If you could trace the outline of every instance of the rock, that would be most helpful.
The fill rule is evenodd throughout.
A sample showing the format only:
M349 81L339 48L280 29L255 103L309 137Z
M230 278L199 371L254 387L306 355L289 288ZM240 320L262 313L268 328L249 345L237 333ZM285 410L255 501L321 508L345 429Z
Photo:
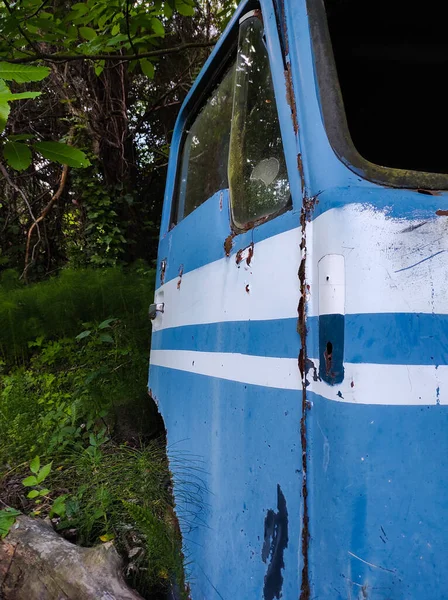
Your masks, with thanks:
M111 541L92 548L82 548L67 541L56 533L49 522L36 520L21 515L4 540L0 542L0 600L142 600L141 596L126 585L121 572L122 562Z

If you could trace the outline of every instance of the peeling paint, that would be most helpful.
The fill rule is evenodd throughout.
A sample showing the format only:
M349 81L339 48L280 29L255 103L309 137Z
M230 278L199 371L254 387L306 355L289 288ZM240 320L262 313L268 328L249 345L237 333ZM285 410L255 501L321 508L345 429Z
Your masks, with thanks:
M161 262L160 275L160 279L161 285L163 285L165 280L165 275L167 263L167 260L165 259L164 258Z
M304 193L305 189L305 180L304 175L303 162L301 153L300 152L297 156L297 164L301 182L301 186L302 194Z
M436 215L439 216L448 216L448 210L444 210L440 209L436 211Z
M291 110L291 114L293 123L294 131L297 135L299 129L298 124L297 115L297 111L291 73L290 64L287 62L285 71L286 91L286 99L289 106Z
M243 249L238 250L236 254L235 261L238 266L241 262L245 261L248 266L250 266L254 253L254 245L253 241L250 245Z
M298 307L298 320L297 329L301 338L301 347L298 359L298 365L302 382L302 414L300 424L300 431L302 451L302 494L303 502L301 544L302 562L301 583L300 600L309 600L310 596L309 567L309 523L308 502L307 473L307 446L306 423L306 414L309 407L307 402L306 393L307 382L305 365L307 360L306 347L306 268L306 225L310 212L314 204L310 205L306 198L304 197L300 220L301 224L301 239L300 248L302 253L302 257L298 272L301 294Z
M232 233L225 239L224 244L224 248L225 254L227 257L229 256L233 246L233 238L236 236L234 235L236 234Z
M181 286L183 273L183 266L182 264L179 268L179 278L177 284L177 289L179 290Z

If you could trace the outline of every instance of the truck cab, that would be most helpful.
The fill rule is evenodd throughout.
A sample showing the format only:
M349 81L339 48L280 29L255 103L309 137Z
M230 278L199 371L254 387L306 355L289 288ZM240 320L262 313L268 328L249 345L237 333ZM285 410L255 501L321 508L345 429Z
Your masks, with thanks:
M448 163L443 148L448 122L443 95L435 84L448 58L443 7L412 8L409 4L331 0L243 0L183 103L173 134L160 236L148 387L165 421L177 514L183 538L187 580L193 600L311 600L420 600L444 598L448 580L448 386L448 237Z

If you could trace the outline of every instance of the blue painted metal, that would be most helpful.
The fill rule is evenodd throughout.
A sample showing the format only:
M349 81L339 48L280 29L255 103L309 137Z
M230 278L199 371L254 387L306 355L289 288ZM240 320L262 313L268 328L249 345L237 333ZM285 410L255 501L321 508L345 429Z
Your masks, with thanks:
M233 236L230 257L225 258L224 243L231 234L228 191L223 189L170 230L170 216L183 127L202 84L212 76L249 3L243 2L192 88L176 124L171 151L159 249L158 282L161 278L160 261L167 260L157 298L164 294L167 312L154 327L149 385L165 420L178 514L183 535L193 600L277 598L335 600L422 600L444 597L448 582L448 511L447 490L448 416L444 375L448 350L448 283L443 226L435 210L448 208L446 191L435 197L408 190L386 188L365 180L341 162L330 146L322 121L305 0L278 0L279 24L271 0L260 0L292 196L292 210L253 229ZM315 303L315 266L324 255L341 253L346 257L347 314L320 316ZM313 376L327 338L331 335L338 361L344 362L346 387L357 389L367 372L381 373L385 381L375 381L360 402L332 394L332 385L317 390ZM286 359L303 369L297 390L256 385L254 360ZM287 288L277 274L289 273L284 264L291 264L297 290L292 309L278 306ZM409 385L402 384L393 402L376 397L376 387L387 390L404 369ZM285 251L266 260L262 250L285 234ZM254 265L236 264L237 251L254 244ZM230 355L239 374L216 374L216 367ZM257 295L262 276L274 281L271 297ZM191 302L184 292L188 280L202 292ZM213 364L208 375L194 372L195 361ZM163 320L177 310L181 316L175 326L163 326ZM301 296L307 312L305 325L295 312ZM220 300L231 293L236 300L220 312ZM306 242L306 267L299 282L299 269ZM413 385L421 381L423 393L415 400ZM366 292L371 269L375 298ZM176 362L181 355L192 361L191 369ZM258 308L258 319L246 317L250 308ZM209 290L215 268L221 275L212 283L218 290ZM376 227L379 236L369 241L369 230ZM298 131L290 114L295 107ZM311 212L308 199L318 197ZM284 53L277 34L280 26ZM254 370L245 380L245 368ZM347 382L348 370L356 376ZM343 351L336 345L343 337Z
M448 315L436 315L421 313L348 314L345 320L345 329L344 360L350 363L360 363L422 365L448 365ZM154 333L152 339L152 348L170 350L176 349L196 351L211 349L216 352L230 352L261 356L269 356L283 358L296 358L298 344L300 344L296 318L261 321L236 321L191 325L164 329ZM307 321L308 351L311 356L319 356L319 317L309 317Z

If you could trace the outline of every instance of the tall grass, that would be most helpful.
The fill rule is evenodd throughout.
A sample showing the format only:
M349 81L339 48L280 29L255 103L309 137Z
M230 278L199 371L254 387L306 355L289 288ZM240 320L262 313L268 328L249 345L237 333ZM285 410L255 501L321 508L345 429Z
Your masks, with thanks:
M88 546L112 539L126 562L128 579L145 598L164 598L174 579L183 588L183 561L180 536L171 495L171 479L162 435L158 441L148 441L155 432L163 433L163 425L146 392L150 331L147 308L152 299L155 273L141 264L125 270L119 268L66 270L53 279L24 287L10 271L0 277L0 500L21 510L42 516L50 515L55 502L62 499L65 508L55 524L62 533L72 535L72 541ZM29 461L36 455L54 467L44 483L48 488L41 504L27 495L29 489L22 486L22 479L29 474Z
M65 269L57 276L46 281L27 286L19 286L9 272L0 279L0 357L7 363L24 364L31 354L29 343L40 337L51 339L76 335L84 323L99 322L111 316L123 320L132 331L135 343L141 348L149 346L150 326L147 316L147 308L151 300L154 287L154 271L139 265L125 271L119 268L97 269L89 268L77 270Z

